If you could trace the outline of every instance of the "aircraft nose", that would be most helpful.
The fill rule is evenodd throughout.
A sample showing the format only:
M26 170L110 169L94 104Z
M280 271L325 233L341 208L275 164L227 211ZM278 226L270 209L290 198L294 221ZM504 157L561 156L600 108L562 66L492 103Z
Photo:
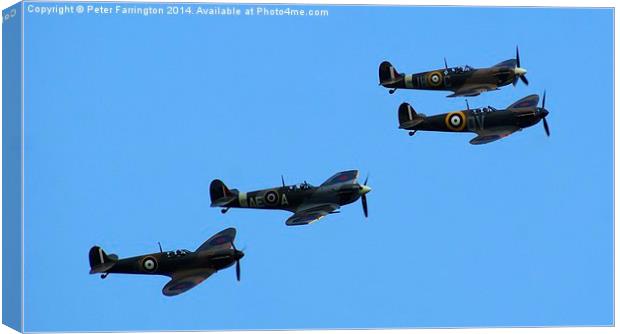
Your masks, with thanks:
M515 74L520 75L525 75L527 72L527 70L523 68L517 67L516 66L514 70Z
M369 186L365 185L361 185L360 192L361 195L363 195L371 191L372 190Z
M236 251L236 254L235 255L237 260L239 260L243 258L245 254L241 251Z
M549 113L546 109L542 109L541 112L541 118L545 118Z

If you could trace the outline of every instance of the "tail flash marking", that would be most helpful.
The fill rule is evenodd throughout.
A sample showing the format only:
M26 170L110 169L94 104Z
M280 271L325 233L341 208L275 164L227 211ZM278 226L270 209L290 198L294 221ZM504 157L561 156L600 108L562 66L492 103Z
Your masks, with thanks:
M242 207L247 207L247 193L243 192L239 192L238 198L239 200L239 205Z
M413 88L413 75L409 74L411 75L405 75L405 87L409 88Z

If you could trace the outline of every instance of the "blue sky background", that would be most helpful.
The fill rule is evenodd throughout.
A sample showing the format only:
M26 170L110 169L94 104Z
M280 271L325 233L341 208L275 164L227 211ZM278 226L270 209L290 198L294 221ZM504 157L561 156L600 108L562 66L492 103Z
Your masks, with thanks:
M25 327L26 331L412 327L610 325L613 320L613 209L612 204L613 62L611 10L384 7L331 7L329 17L49 16L25 14ZM465 108L464 98L447 99L448 92L400 91L392 95L378 85L378 63L389 59L402 73L442 68L444 55L450 65L489 66L512 57L518 43L530 83L468 99L471 106L505 107L521 97L546 90L552 136L547 139L541 124L489 145L469 146L473 134L418 133L413 138L397 128L397 106L406 100L419 112L433 114ZM337 171L353 168L370 175L369 218L364 220L359 201L312 226L285 227L286 211L233 210L224 215L209 206L208 185L216 177L232 187L247 191L278 185L281 173L289 184L305 180L318 185ZM233 268L220 272L186 294L169 299L160 292L168 277L110 275L105 281L88 274L87 250L95 243L122 258L157 251L157 240L167 249L196 248L211 235L231 225L238 229L237 246L247 248L242 264L242 282L236 283Z

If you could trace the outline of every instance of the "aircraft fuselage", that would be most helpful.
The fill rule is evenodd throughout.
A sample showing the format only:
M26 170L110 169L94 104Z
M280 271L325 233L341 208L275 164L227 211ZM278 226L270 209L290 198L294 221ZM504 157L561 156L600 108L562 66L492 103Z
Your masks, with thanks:
M464 110L425 117L424 121L412 127L405 128L409 130L437 131L448 132L470 132L479 133L489 129L494 129L508 127L526 128L534 125L541 121L541 117L537 109L526 112L517 112L510 110L496 110L488 109L484 111L480 109L470 110Z
M315 187L309 186L306 188L295 186L288 186L272 188L248 192L239 192L236 199L228 204L227 207L236 208L277 209L291 211L295 211L301 204L320 203L334 203L341 206L355 202L361 196L358 184L344 184L331 187L327 186L321 187Z
M118 260L106 273L127 274L162 275L171 276L172 273L183 270L184 271L195 269L202 270L209 268L218 271L232 266L236 262L235 251L231 249L227 249L214 252L205 251L201 252L173 251L161 252L126 258Z

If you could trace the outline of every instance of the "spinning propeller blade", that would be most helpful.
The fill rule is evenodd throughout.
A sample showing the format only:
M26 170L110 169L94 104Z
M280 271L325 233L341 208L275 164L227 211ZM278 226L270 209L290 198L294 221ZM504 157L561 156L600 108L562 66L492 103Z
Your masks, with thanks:
M545 108L546 96L546 92L545 90L543 94L542 105L540 111L542 114L543 125L547 136L549 137L550 135L550 130L548 124L546 120L546 116L548 115L548 111Z
M520 78L522 80L524 84L529 85L529 82L525 76L526 71L524 70L526 69L521 68L521 64L520 59L518 46L517 45L516 52L516 59L515 76L513 81L512 83L515 87Z
M362 195L362 201L363 211L366 218L368 217L368 213L367 200L366 195Z
M232 247L234 251L236 262L235 267L236 271L236 275L237 281L240 281L240 257L238 257L238 252L233 242L231 242Z
M526 85L529 85L529 82L525 76L526 75L521 75L520 78Z
M368 217L368 206L367 202L366 193L370 191L370 188L366 186L369 178L369 175L367 175L362 187L360 187L363 191L361 196L363 211L366 218Z

